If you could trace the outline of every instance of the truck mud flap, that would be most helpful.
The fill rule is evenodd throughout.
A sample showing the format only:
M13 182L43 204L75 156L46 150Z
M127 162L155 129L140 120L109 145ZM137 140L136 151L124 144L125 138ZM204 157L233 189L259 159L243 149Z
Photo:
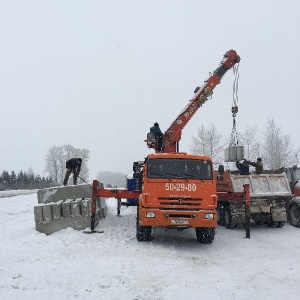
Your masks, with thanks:
M273 221L277 222L278 221L285 221L283 222L287 221L287 213L285 208L284 207L282 208L271 208L271 213Z
M250 209L251 214L262 213L270 213L271 204L266 200L258 199L256 200L251 200Z

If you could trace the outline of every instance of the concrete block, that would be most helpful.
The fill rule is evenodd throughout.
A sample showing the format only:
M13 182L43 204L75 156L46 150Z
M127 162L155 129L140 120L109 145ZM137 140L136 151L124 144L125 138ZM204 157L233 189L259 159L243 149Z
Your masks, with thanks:
M60 200L74 199L81 198L91 198L92 196L92 185L90 184L82 184L80 185L68 186L54 187L45 189L41 189L37 191L38 204L39 203L45 203L56 202Z
M77 217L81 215L81 210L80 199L77 199L73 201L70 204L71 212L71 216L73 217Z
M59 201L56 203L51 203L52 218L55 220L58 219L60 219L62 215L62 202L64 201Z
M43 220L43 210L41 205L39 206L35 206L34 209L35 222L42 222Z
M229 147L225 149L224 154L224 161L227 162L234 162L239 161L244 159L244 146L238 146L234 147Z
M48 205L44 205L42 206L43 214L43 218L45 221L49 221L52 220L52 216L51 205L47 204Z
M63 218L70 218L71 216L71 207L70 202L73 201L69 199L65 201L62 204L62 214Z
M36 230L40 232L48 235L65 228L70 227L76 230L83 230L90 227L91 223L91 198L87 199L74 199L76 200L69 199L65 201L59 201L55 203L44 204L40 204L34 207ZM96 203L97 205L96 214L95 218L96 218L95 226L97 226L102 218L106 217L107 213L106 198L99 198Z
M37 195L39 205L34 207L36 230L40 232L48 235L59 230L69 227L71 227L77 230L83 230L91 226L91 208L92 186L88 183L83 185L48 188L49 189L38 190ZM106 217L107 211L106 198L96 198L96 215L95 226L97 226L100 220Z
M87 217L85 216L90 216L91 212L91 200L87 199L85 199L81 201L81 208L82 216Z

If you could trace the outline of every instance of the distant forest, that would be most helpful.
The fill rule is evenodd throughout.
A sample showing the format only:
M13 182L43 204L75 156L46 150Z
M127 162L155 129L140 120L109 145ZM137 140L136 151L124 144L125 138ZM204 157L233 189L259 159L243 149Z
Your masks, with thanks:
M31 173L27 173L20 170L17 175L15 171L13 171L10 173L7 171L3 171L0 177L0 191L7 190L30 189L40 189L49 187L54 186L54 182L51 177L42 177L38 175Z

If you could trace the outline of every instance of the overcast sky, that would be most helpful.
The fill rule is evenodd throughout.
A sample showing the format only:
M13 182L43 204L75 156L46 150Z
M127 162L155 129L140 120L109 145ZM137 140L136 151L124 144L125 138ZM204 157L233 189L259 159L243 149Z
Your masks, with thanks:
M132 174L132 162L143 158L154 151L147 148L144 140L153 122L158 122L163 133L192 98L195 87L203 84L209 73L217 68L226 51L234 48L241 57L239 69L239 112L237 116L237 130L243 131L246 125L256 126L262 131L269 118L273 118L284 134L290 134L295 149L300 147L299 123L300 103L299 99L300 91L300 0L241 1L159 0L145 1L141 0L37 1L0 0L0 138L0 171L27 171L31 166L35 173L43 174L45 167L45 157L49 148L66 144L90 150L90 179L95 178L97 172L107 170ZM233 74L230 70L216 88L212 99L202 107L184 129L180 147L180 151L189 151L192 135L196 136L199 125L209 126L212 122L225 136L230 136L232 125L231 107L232 103Z

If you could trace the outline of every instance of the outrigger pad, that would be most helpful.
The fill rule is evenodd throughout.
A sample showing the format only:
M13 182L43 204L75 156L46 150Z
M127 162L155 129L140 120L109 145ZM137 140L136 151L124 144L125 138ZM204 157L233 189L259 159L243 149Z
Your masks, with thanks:
M95 230L91 231L93 230L89 231L83 231L84 234L88 234L99 233L104 233L104 231Z

